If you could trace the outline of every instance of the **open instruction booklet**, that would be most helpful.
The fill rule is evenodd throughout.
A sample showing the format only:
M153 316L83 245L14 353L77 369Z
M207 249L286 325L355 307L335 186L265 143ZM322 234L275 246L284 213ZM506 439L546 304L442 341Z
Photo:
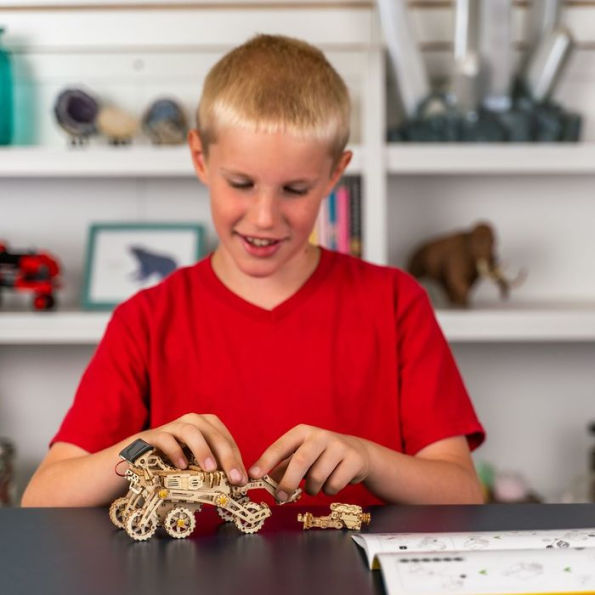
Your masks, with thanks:
M450 533L409 533L355 534L352 539L365 551L370 569L381 569L388 595L493 594L521 594L588 593L595 594L595 528L588 529Z

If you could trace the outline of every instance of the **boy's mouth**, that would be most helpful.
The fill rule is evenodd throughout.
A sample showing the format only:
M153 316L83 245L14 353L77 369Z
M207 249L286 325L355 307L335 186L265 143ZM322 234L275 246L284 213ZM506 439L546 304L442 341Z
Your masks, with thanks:
M280 242L280 240L276 239L242 235L243 239L250 244L257 247L267 247L276 244Z
M267 258L271 257L277 253L282 245L283 239L279 239L244 235L242 234L238 234L242 241L244 248L248 254L254 257L261 258Z

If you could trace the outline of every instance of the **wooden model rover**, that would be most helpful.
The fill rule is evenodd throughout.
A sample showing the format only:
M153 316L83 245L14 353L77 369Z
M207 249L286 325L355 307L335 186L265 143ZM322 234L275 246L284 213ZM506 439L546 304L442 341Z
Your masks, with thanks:
M326 516L316 517L311 513L298 514L297 520L303 523L303 529L309 529L313 527L324 528L322 529L331 528L340 529L345 528L360 531L362 523L369 524L371 519L370 513L364 513L362 509L359 505L344 504L335 502L330 504L331 513Z
M126 496L114 500L109 511L110 519L116 527L125 529L131 538L140 541L151 538L159 525L163 525L166 532L174 538L186 538L193 532L196 522L194 513L200 511L203 503L216 506L219 516L225 521L233 521L238 529L246 534L259 531L271 513L268 504L252 502L246 493L251 489L262 488L274 496L278 484L266 474L262 479L250 481L245 486L234 486L229 484L223 471L204 472L192 459L187 469L181 470L166 464L153 447L139 438L120 452L120 457L130 463L125 475L129 482L129 490ZM292 502L298 499L302 493L298 488L287 501Z

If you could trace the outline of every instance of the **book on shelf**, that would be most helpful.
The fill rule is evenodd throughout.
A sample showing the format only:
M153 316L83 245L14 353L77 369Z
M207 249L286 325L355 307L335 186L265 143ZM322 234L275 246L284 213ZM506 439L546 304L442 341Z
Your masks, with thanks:
M319 245L329 249L359 257L362 255L362 229L361 184L359 176L350 176L342 179L330 195L323 200L315 227L310 238L311 243Z
M563 593L595 593L595 529L581 529L453 533L414 533L356 534L351 537L364 550L370 569L381 569L387 595L496 594L512 593L529 595Z

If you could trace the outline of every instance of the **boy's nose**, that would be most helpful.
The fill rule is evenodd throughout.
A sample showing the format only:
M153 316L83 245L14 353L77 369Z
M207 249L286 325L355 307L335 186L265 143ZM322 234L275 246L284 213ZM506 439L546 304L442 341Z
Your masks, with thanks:
M277 221L279 215L278 202L272 194L268 193L261 193L257 198L253 208L254 224L260 228L266 229L274 227Z

